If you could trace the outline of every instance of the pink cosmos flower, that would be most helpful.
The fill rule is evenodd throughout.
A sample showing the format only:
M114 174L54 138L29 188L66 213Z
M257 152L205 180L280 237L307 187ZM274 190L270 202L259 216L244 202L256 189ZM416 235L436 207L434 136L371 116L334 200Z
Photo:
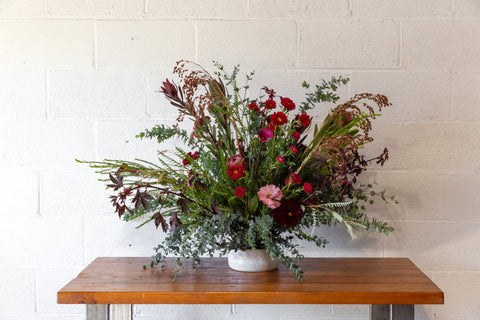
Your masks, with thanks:
M281 189L277 187L274 185L267 185L265 186L260 188L260 189L257 193L258 196L261 201L270 208L274 209L278 208L281 204L280 200L281 200L283 196L282 193Z
M274 132L269 128L265 127L266 128L263 128L258 132L259 138L261 142L265 142L267 141L274 136Z

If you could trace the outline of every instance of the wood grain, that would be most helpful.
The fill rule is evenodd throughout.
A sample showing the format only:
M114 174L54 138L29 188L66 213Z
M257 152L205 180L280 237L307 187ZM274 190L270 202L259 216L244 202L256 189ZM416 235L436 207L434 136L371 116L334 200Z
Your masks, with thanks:
M229 270L226 258L205 258L195 273L188 262L184 264L184 269L175 282L171 280L172 271L147 268L143 270L142 265L150 265L150 258L128 257L130 258L97 258L74 279L57 293L58 303L67 304L444 304L443 292L407 258L308 258L302 261L301 265L305 272L305 282L300 282L290 272L281 266L279 270L257 273L248 273Z

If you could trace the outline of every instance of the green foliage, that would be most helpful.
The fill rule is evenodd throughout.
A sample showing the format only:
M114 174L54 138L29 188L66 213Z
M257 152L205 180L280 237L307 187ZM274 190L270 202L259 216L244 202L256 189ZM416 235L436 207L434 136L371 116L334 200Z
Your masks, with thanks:
M144 131L139 133L136 137L141 139L146 138L152 139L156 138L159 144L175 136L179 137L185 142L187 142L189 138L187 131L181 130L174 126L170 127L165 127L167 126L163 125L156 125L151 129L147 129Z
M320 85L315 85L315 91L306 93L306 101L301 103L300 107L300 111L303 113L315 107L315 103L325 102L329 102L336 103L340 98L335 92L337 91L338 87L342 85L346 85L350 80L349 78L344 78L340 76L336 78L332 76L331 81L322 80ZM303 88L308 89L310 88L310 84L305 81L301 84Z

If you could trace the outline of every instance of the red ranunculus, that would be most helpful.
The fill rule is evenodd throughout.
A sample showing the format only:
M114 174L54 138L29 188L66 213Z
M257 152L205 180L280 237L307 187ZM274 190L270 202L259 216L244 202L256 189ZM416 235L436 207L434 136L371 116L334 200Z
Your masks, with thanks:
M259 138L261 142L265 142L269 140L270 138L274 137L274 132L269 128L265 127L258 131Z
M290 111L294 109L295 109L295 103L289 98L284 97L286 98L281 98L281 105L285 107L286 110Z
M300 122L303 127L308 127L310 124L311 120L310 116L309 116L306 114L301 114L299 117Z
M265 104L265 108L268 109L275 109L276 107L276 103L273 99L270 99L266 100L264 104Z
M304 191L309 194L312 192L312 185L310 183L306 182L303 187Z
M281 205L277 208L273 210L273 216L274 220L277 224L282 225L288 228L295 226L299 223L303 216L303 212L300 205L300 202L294 200L290 200L282 199L281 201Z
M282 125L287 123L288 121L287 116L282 112L277 112L273 113L270 119L270 122L275 125Z
M296 140L299 140L300 138L300 133L297 131L296 131L292 133L292 138Z
M291 151L295 154L299 153L298 152L298 149L294 146L290 146Z
M241 165L234 165L227 168L227 175L234 180L236 180L244 176L244 167Z
M251 103L248 105L250 110L259 111L260 111L260 109L257 104L252 102L253 103Z
M300 184L302 182L302 178L296 173L292 173L290 177L291 177L291 179L292 183L296 184Z
M277 156L277 161L281 163L285 162L284 161L284 157L280 156Z
M240 198L244 196L245 196L246 192L244 188L242 187L237 187L235 190L235 195Z

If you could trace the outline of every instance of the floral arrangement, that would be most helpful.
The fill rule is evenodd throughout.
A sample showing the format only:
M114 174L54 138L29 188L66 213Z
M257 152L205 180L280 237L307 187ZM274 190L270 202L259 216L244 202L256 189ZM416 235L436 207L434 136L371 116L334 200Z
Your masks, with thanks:
M395 198L374 190L374 184L359 185L356 178L373 163L383 165L388 158L387 148L377 157L367 160L360 152L362 146L374 140L369 134L373 118L379 115L371 105L379 110L391 104L384 95L365 93L359 94L330 110L323 121L316 124L309 112L319 102L336 103L339 99L336 90L350 79L339 77L323 82L312 90L304 81L303 86L307 91L304 102L299 104L267 87L263 87L261 96L253 99L247 96L253 72L247 74L243 85L238 84L239 68L235 67L231 73L227 73L222 65L214 62L217 69L212 75L198 64L187 61L179 61L173 71L179 77L179 84L166 79L160 91L179 112L177 123L171 126L159 125L140 133L137 137L157 139L159 143L174 137L181 139L186 147L177 147L175 153L159 152L158 164L137 159L133 161L109 160L88 163L100 173L108 176L108 187L117 192L110 197L116 213L126 221L143 219L141 226L151 221L166 233L164 240L156 249L151 266L164 262L166 256L175 256L180 267L182 263L181 258L192 259L194 266L198 264L201 256L218 254L224 255L233 250L265 249L272 258L277 258L301 280L305 276L297 261L303 257L298 248L298 240L314 242L318 247L324 247L328 241L315 233L315 227L320 225L343 224L354 238L354 230L371 231L387 234L394 229L384 222L369 218L364 212L366 203L372 203L377 195L386 202L396 202ZM193 122L191 132L181 129L178 124L187 118Z

